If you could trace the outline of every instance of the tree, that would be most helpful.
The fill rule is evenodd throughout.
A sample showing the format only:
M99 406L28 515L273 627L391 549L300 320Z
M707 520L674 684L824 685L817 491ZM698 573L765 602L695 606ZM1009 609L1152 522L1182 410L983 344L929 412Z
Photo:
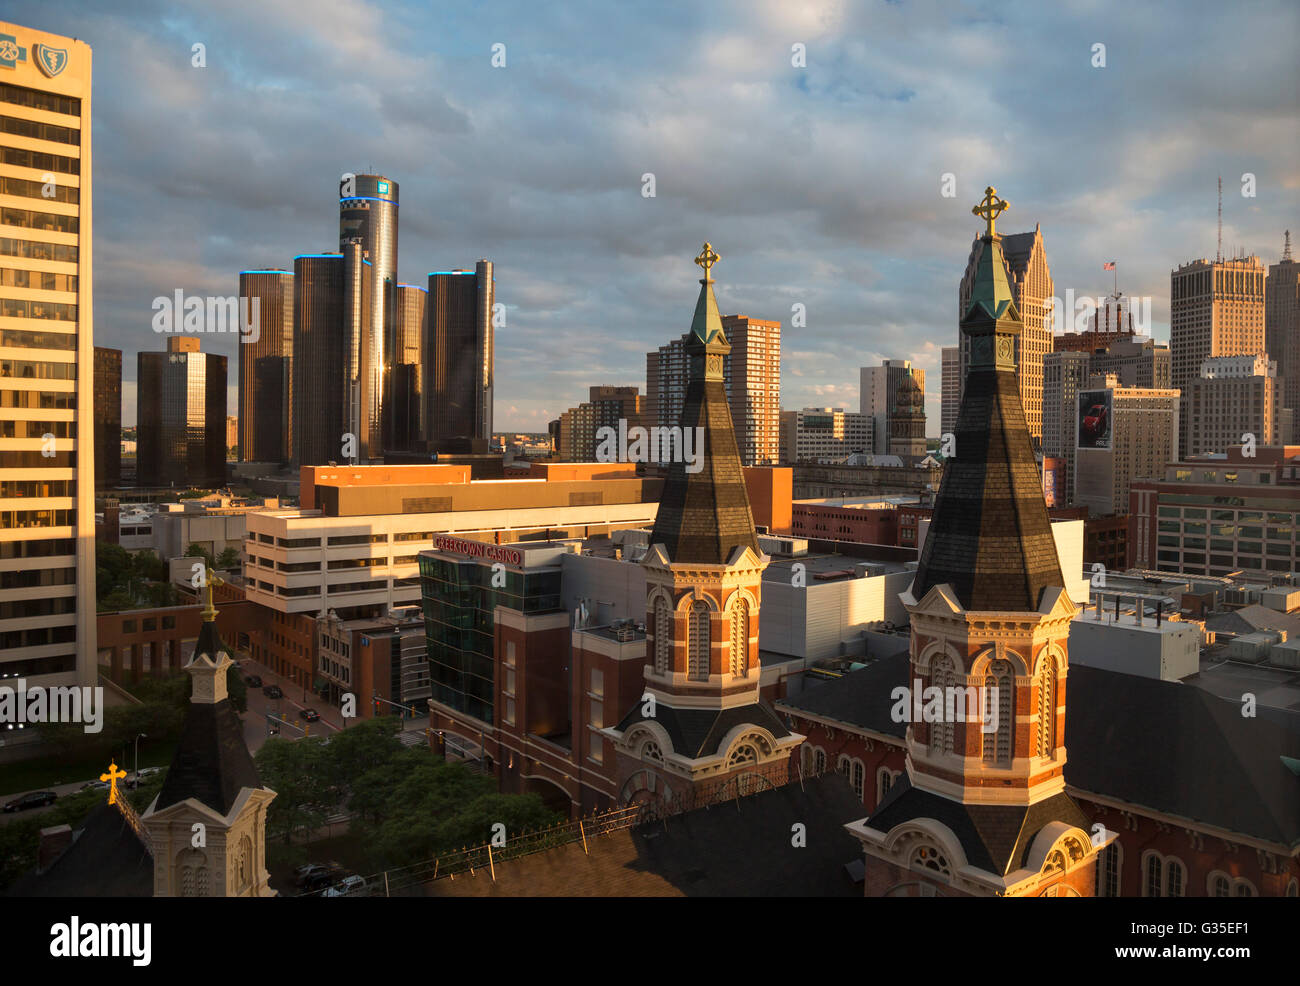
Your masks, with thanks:
M271 737L258 751L255 760L263 784L278 794L267 811L267 838L281 838L286 846L290 845L292 834L301 827L317 827L324 821L323 813L315 807L327 799L328 779L325 745L319 737L306 737L293 741L280 737Z
M214 567L220 570L227 570L236 569L240 567L242 563L242 554L240 550L232 546L223 550L217 558Z
M131 560L132 573L136 578L157 582L166 580L167 576L166 567L160 558L151 550L146 549L135 553Z
M215 562L210 552L203 546L197 543L192 543L186 548L185 557L189 557L202 558L207 568L212 569L216 567Z
M123 590L114 590L101 599L98 608L102 611L115 611L128 610L134 607L135 603L134 599Z

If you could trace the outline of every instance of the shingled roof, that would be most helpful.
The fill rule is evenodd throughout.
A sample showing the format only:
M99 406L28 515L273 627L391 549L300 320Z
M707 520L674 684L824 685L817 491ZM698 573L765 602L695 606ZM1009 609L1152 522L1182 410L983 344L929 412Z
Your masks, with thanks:
M12 897L149 897L153 895L154 861L149 850L117 808L101 802L90 812L82 826L74 835L74 841L44 870L26 874L14 882L5 893Z
M751 724L761 727L778 740L790 735L790 731L764 700L744 705L721 708L676 708L667 703L658 703L654 716L644 716L642 704L638 702L619 724L617 729L624 734L637 723L648 720L656 723L668 733L673 746L673 753L693 759L715 755L721 752L721 743L732 729L739 725Z
M243 728L228 697L215 703L190 701L181 735L163 785L153 808L155 812L193 797L223 815L227 814L243 788L261 788L261 782L252 758L243 739ZM204 620L191 663L206 659L216 664L220 654L226 651L217 633L214 620Z
M1046 507L1039 470L1032 449L1011 352L1022 327L1007 281L1000 243L996 238L985 242L961 331L971 337L972 357L955 430L955 454L947 459L929 530L911 592L918 602L933 586L948 583L965 609L977 611L1037 611L1044 590L1065 585Z
M690 473L681 454L669 466L650 543L663 544L670 562L726 565L737 546L746 546L761 555L721 371L723 357L730 352L706 268L686 346L690 370L680 423L683 435L703 434L702 469ZM711 359L717 367L708 369Z

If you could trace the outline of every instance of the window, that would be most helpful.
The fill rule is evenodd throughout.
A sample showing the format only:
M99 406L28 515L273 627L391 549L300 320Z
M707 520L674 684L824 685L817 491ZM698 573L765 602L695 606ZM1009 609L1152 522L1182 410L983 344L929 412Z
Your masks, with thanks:
M595 697L603 698L603 670L592 668L590 675L590 688L591 694Z
M688 674L693 679L705 679L709 678L710 636L710 614L708 604L699 599L691 606L688 645Z
M949 868L946 858L933 846L923 845L914 851L911 860L911 867L916 868L921 868L945 875L949 875Z
M1171 859L1166 862L1165 873L1165 897L1182 897L1186 874L1186 869L1178 859Z
M928 724L929 732L929 749L932 754L941 754L953 751L953 724L946 713L946 708L937 721ZM947 695L946 688L954 685L955 681L951 659L945 654L936 654L931 660L930 685L939 689L941 694Z
M878 771L877 780L877 807L881 804L893 786L894 774L888 769L883 767Z
M985 721L990 722L996 715L996 729L991 732L982 730L983 744L983 762L990 765L1009 766L1011 762L1011 742L1014 725L1014 680L1010 663L1002 658L991 662L985 676Z
M1157 853L1151 853L1146 857L1145 878L1143 892L1143 897L1161 897L1162 861Z
M859 800L863 799L864 792L865 770L865 765L861 760L853 759L849 779L851 784Z
M1104 897L1119 897L1119 891L1122 856L1119 843L1117 838L1111 842L1097 857L1097 876L1096 880L1098 895Z
M655 643L655 671L661 673L667 673L670 669L670 656L672 640L672 615L670 611L668 602L661 594L655 601L655 621L654 625Z
M742 598L734 605L734 615L732 623L731 660L731 673L736 676L745 677L748 673L748 656L750 631L749 624L749 610L747 601Z
M589 759L595 763L599 764L603 763L603 740L599 735L593 734L591 739Z
M1056 667L1054 658L1050 655L1045 655L1038 682L1039 698L1039 729L1038 756L1043 757L1051 757L1055 749L1056 721Z
M826 754L824 750L817 748L815 752L814 763L814 773L819 775L825 772L827 763Z
M504 718L505 724L513 726L515 722L515 702L514 698L507 698L505 703Z

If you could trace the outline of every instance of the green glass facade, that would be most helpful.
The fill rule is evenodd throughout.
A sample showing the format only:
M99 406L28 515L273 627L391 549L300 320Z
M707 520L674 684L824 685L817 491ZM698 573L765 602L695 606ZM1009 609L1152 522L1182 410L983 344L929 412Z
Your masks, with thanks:
M425 625L433 700L489 724L494 723L494 690L495 668L494 641L494 610L499 605L527 614L559 610L561 573L558 567L526 572L506 569L498 572L496 581L505 583L494 587L493 564L443 553L425 552L419 555L422 603Z

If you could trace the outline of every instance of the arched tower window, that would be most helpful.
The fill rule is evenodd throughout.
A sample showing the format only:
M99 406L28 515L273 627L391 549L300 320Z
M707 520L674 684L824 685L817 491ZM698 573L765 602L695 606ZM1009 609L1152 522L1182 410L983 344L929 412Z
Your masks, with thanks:
M992 732L982 732L983 742L983 760L985 764L1002 766L1011 764L1012 740L1014 725L1014 678L1010 662L999 658L991 662L984 678L985 693L984 697L986 722L996 714L997 720L996 730Z
M1055 747L1056 723L1056 667L1054 659L1050 655L1045 658L1039 675L1038 686L1039 707L1038 752L1039 757L1048 757L1053 754Z
M749 640L750 633L749 624L749 609L747 601L742 598L735 603L732 624L731 657L731 674L738 676L746 676L748 672Z
M667 599L661 595L656 598L654 606L655 660L655 670L659 673L667 673L670 669L670 658L672 643L672 615Z
M208 897L208 870L206 858L203 853L196 849L189 849L181 854L179 861L180 897Z
M709 675L710 633L710 614L708 604L702 601L697 601L691 606L688 640L688 671L691 678L707 679Z
M245 890L252 882L252 840L246 835L241 838L238 859L238 886L240 890Z
M928 724L929 730L929 749L932 754L941 754L953 751L953 724L948 717L946 704L943 713L937 721ZM930 686L939 688L941 694L946 697L948 693L946 689L954 684L955 677L951 660L947 655L937 654L930 661Z

